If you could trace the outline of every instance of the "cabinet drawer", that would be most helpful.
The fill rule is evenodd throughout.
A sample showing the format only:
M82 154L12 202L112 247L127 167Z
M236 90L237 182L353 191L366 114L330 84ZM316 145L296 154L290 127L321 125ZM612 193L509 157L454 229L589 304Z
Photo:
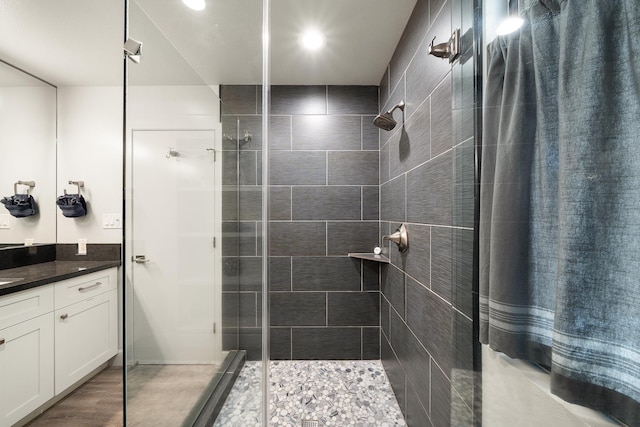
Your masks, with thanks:
M54 306L54 297L53 284L43 286L10 294L0 297L0 330L8 327L52 311Z
M58 309L69 305L106 292L115 289L117 285L116 272L116 267L103 271L92 273L82 276L62 281L55 284L55 308Z

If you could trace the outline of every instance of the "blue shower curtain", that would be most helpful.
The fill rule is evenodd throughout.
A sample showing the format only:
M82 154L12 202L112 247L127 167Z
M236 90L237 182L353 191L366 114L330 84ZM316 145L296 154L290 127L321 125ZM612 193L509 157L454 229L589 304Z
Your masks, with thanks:
M640 0L525 0L525 24L517 33L496 38L487 49L480 206L480 341L512 357L526 359L550 367L552 391L568 401L601 410L633 426L640 426Z

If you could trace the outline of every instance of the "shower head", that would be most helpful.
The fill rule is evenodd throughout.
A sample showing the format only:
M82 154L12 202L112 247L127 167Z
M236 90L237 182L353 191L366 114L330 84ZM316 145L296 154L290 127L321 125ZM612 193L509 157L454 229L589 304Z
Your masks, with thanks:
M384 130L389 131L395 127L397 123L393 117L393 112L398 108L402 111L404 111L405 104L404 101L401 101L388 111L386 113L380 114L376 116L373 122L374 125Z

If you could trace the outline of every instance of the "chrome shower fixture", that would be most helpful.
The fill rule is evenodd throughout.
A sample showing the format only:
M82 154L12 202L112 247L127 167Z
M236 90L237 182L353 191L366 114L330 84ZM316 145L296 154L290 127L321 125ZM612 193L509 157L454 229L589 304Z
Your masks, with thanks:
M397 108L404 112L405 105L405 101L401 101L394 106L388 111L386 113L380 114L376 116L373 122L374 125L384 130L389 131L395 127L397 123L393 117L393 113Z
M407 251L409 247L408 237L408 233L406 228L404 224L401 224L399 228L393 234L389 235L384 235L382 238L382 246L384 246L384 241L387 240L391 241L397 244L399 250L402 254Z
M455 29L451 35L450 39L446 42L434 45L436 37L433 38L429 46L428 51L429 54L447 60L451 63L460 55L460 29Z

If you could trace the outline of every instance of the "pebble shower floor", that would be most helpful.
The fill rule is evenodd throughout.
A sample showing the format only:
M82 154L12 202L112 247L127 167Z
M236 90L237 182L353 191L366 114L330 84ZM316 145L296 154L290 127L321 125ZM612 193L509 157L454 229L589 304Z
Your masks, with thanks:
M380 427L405 426L405 422L380 361L270 361L270 390L269 425L275 427L300 427L304 425L333 426ZM261 366L260 362L247 362L242 370L215 423L214 427L260 427L260 404L261 390L260 386ZM303 421L318 421L312 424Z

